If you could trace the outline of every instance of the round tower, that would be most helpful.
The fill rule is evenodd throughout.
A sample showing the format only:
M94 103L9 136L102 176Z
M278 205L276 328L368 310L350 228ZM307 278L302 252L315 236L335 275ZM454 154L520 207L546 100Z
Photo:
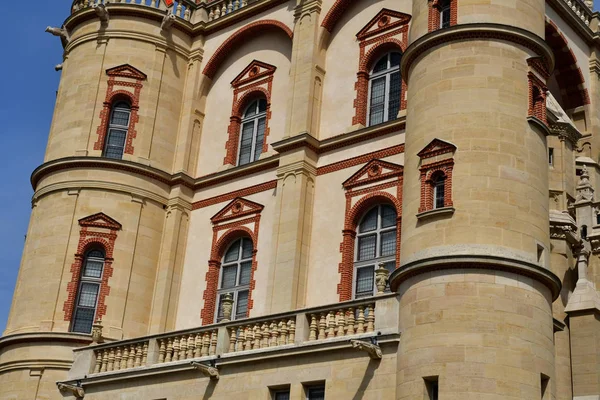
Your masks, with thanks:
M554 366L552 304L561 283L549 270L548 174L545 117L545 80L553 67L552 53L542 39L544 31L544 0L508 2L437 0L414 2L409 46L403 56L402 71L408 85L401 253L401 266L391 277L392 286L401 294L401 340L398 371L399 393L406 393L406 398L422 399L424 392L437 390L445 396L472 397L475 392L489 398L528 399L551 395Z

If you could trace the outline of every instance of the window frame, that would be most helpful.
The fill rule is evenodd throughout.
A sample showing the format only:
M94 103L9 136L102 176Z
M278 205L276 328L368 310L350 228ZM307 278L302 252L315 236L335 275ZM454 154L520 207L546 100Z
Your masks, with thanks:
M306 400L312 400L311 395L313 390L322 390L324 400L326 397L326 388L324 384L320 385L317 385L305 386L306 398Z
M69 330L70 332L87 334L91 333L94 324L96 320L96 316L98 311L98 306L104 273L106 265L106 252L102 249L94 248L87 251L84 256L80 273L76 299L74 306L71 326ZM89 332L85 332L75 331L75 327L77 323L77 315L80 308L88 310L93 309L94 317L93 315L92 325ZM82 287L86 284L92 284L97 286L97 290L96 295L94 307L83 307L79 305L82 293ZM98 278L86 276L84 275L87 265L90 260L102 262L102 267L100 275ZM98 257L90 257L90 254L96 251L102 253L102 258Z
M403 93L402 89L402 77L400 65L396 66L391 66L391 55L395 53L400 54L400 61L402 58L402 52L398 51L390 51L376 60L369 73L368 83L367 100L366 126L368 127L380 125L397 119L397 115L392 118L389 115L391 87L391 76L398 72L400 79L400 88L399 111L402 107L401 101ZM375 80L382 78L385 77L384 100L384 107L383 122L373 125L371 123L372 97L372 87ZM387 59L387 67L384 71L374 72L375 68L385 56Z
M380 203L368 209L363 215L358 222L356 229L356 236L354 242L353 278L352 283L352 299L356 299L358 270L364 268L373 267L373 297L377 292L377 288L375 282L375 271L380 263L390 264L393 261L395 269L397 260L396 258L398 250L397 244L398 234L398 225L397 223L398 215L397 211L393 205L386 203ZM375 258L367 260L358 261L359 255L359 245L361 237L373 236L376 235L375 252ZM387 256L381 256L381 251L382 235L393 231L397 232L394 239L394 244L396 248L394 254ZM377 216L377 226L375 230L361 233L360 226L369 213L376 208L378 209ZM390 207L396 215L396 219L393 225L385 228L382 225L382 213L383 207ZM366 298L371 296L362 296L361 298Z
M446 186L445 188L447 176L441 171L438 171L433 174L431 179L432 193L432 209L440 209L445 207L446 197ZM438 206L438 202L440 199L438 191L441 188L442 193L441 200L442 204Z
M262 154L262 145L257 159L256 157L256 143L258 136L258 128L260 120L264 118L263 145L263 147L265 138L267 125L268 101L265 97L258 97L250 101L252 102L245 108L241 118L237 145L238 149L236 158L237 162L236 165L239 166L250 164L257 161ZM253 123L252 138L250 152L250 159L247 163L241 164L243 131L246 123ZM246 115L253 105L255 105L255 114L247 117ZM260 109L260 102L265 101L265 110L261 112Z
M107 129L103 152L102 153L102 157L112 159L119 160L123 158L127 145L127 141L129 134L129 129L131 125L132 113L132 107L130 103L124 100L113 102L110 108L110 113L108 121ZM112 130L125 131L125 136L123 145L120 149L120 157L118 158L107 155L111 136ZM116 111L122 112L126 112L128 116L127 121L127 126L117 124L113 122L114 115ZM117 148L116 146L112 146L113 148Z
M451 15L452 11L452 0L440 0L439 7L438 5L439 15L439 29L446 29L452 26L452 19ZM446 12L447 14L447 26L444 25L444 16Z
M254 262L254 244L251 238L246 236L234 240L226 249L221 259L221 265L219 269L219 277L217 286L216 301L216 306L214 320L217 324L223 320L219 319L221 307L221 296L225 295L229 293L232 294L233 303L232 308L231 319L232 321L247 318L249 309L247 305L246 314L243 318L237 318L237 309L239 293L244 291L248 293L248 302L250 299L250 295L252 275L252 270ZM234 265L237 265L236 274L236 283L234 287L230 288L222 288L223 278L225 267L229 267ZM248 283L243 285L239 283L241 279L242 264L246 263L250 262L250 279ZM238 259L231 262L225 262L225 258L230 249L238 243ZM252 247L252 252L249 258L243 258L243 247L244 241L249 241Z

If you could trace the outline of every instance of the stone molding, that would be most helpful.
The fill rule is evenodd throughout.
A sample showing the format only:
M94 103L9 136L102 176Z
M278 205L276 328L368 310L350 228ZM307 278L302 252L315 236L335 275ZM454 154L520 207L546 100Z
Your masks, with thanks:
M571 244L574 245L580 242L577 226L575 221L567 211L550 210L550 238L557 240L565 240Z

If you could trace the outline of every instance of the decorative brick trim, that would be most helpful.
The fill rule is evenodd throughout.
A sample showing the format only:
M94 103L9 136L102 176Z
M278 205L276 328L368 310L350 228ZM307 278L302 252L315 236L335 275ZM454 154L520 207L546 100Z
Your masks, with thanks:
M545 82L540 79L533 73L529 71L528 76L528 90L529 94L528 105L528 116L537 118L545 124L547 124L547 110L546 105L547 91L548 89Z
M291 40L293 37L293 31L283 23L275 20L261 20L249 24L232 34L215 52L206 65L203 71L204 75L211 79L214 79L216 73L221 64L232 51L240 44L246 43L252 36L263 33L266 29L275 29L283 31Z
M369 100L368 93L370 71L375 62L386 53L392 50L398 50L403 53L408 45L408 32L411 16L399 12L383 9L357 34L360 49L358 74L355 85L356 97L354 101L355 115L352 121L352 125L367 125L367 117ZM400 105L401 110L406 109L406 98L407 86L406 81L403 77Z
M420 158L422 160L431 158L445 154L452 153L457 150L456 146L451 143L441 140L436 138L429 143L426 147L417 154Z
M554 22L547 20L545 27L545 37L546 43L553 49L556 64L555 69L555 75L561 90L562 98L565 108L570 109L585 105L590 104L590 99L588 90L585 86L584 76L581 69L578 64L576 57L569 45L567 39Z
M126 64L106 70L108 77L108 85L104 103L100 115L101 122L97 130L98 139L94 144L94 150L104 150L105 143L112 107L118 100L125 100L131 105L131 113L124 151L125 154L133 154L134 149L133 142L137 135L135 127L139 120L139 104L141 92L143 86L142 82L146 80L147 76L143 73L130 65ZM133 92L126 90L114 90L118 87L133 88ZM136 82L117 80L117 77L132 79Z
M397 145L387 148L351 158L323 166L317 169L317 176L319 176L335 172L348 168L367 163L371 160L384 158L403 153L405 148L404 143L400 145Z
M102 248L105 254L104 268L97 303L95 320L101 320L106 313L106 298L110 293L110 287L108 283L113 274L113 255L115 242L117 238L117 231L121 229L121 224L101 212L79 220L80 230L80 236L78 245L70 271L72 275L71 280L67 285L67 299L63 305L64 317L65 321L71 322L76 304L79 286L84 259L86 252L93 247L98 247Z
M208 270L205 277L206 283L206 288L203 295L204 305L200 315L203 325L208 325L213 323L218 300L217 295L221 261L228 246L236 240L242 237L249 237L253 244L252 263L248 301L248 317L253 306L252 294L256 286L255 273L257 267L258 237L261 213L264 206L246 199L239 198L231 202L212 218L213 226L213 235L211 249L211 256L208 262ZM232 219L253 214L252 217L237 220L232 222L221 223ZM248 207L247 211L243 207ZM252 229L247 226L251 225Z
M271 95L272 91L273 77L276 67L269 64L254 60L236 77L232 83L234 90L232 112L228 129L228 139L225 146L226 150L226 155L224 159L224 165L237 165L237 157L242 117L246 107L259 96L264 96L267 102L265 130L262 152L264 153L268 151L268 146L267 139L270 133L269 122L272 116L271 107Z
M353 0L336 0L331 8L326 15L322 22L321 26L331 33L335 27L337 23L341 18L344 13L349 7L353 2Z
M381 160L376 159L371 161L341 184L346 190L380 181L399 176L403 174L403 167L399 165Z
M420 177L421 185L421 194L419 212L420 213L434 209L434 188L432 178L436 173L441 173L445 177L444 186L444 207L453 207L452 194L452 174L454 163L453 157L448 159L423 165L420 168L421 173Z
M432 32L440 29L441 21L441 17L440 0L428 0L429 11L428 22L428 32ZM450 0L450 26L453 26L457 24L457 0Z
M234 191L209 198L193 203L193 210L195 210L232 200L239 197L243 197L262 192L275 189L277 186L277 180L273 180L261 184Z

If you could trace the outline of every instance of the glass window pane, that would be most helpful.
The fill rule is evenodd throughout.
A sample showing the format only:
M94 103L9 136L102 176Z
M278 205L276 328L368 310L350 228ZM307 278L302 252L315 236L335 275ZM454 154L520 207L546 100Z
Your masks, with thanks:
M231 262L236 261L239 259L240 240L237 240L230 246L224 258L224 262L227 263Z
M251 239L247 238L245 238L244 240L243 238L242 251L242 258L243 260L248 259L252 257L253 247Z
M222 306L222 302L225 296L225 294L220 294L218 299L217 310L217 322L219 322L224 318L223 313Z
M360 224L359 228L359 232L362 233L368 232L377 229L378 206L368 212L363 218Z
M239 165L243 165L249 163L251 160L252 142L252 138L254 130L254 121L243 123L242 130L240 146Z
M364 297L373 295L374 275L374 266L370 266L368 267L364 267L357 269L356 276L356 298Z
M396 251L396 232L394 229L393 231L385 232L381 234L381 243L380 256L385 257L383 256L388 256L395 255Z
M249 117L256 115L257 103L257 101L253 101L247 108L244 114L244 118Z
M434 195L435 199L435 203L434 207L437 208L442 208L444 207L445 199L445 183L443 178L438 178L434 185L435 185L434 189L435 191Z
M402 84L400 72L397 72L390 75L390 92L389 96L388 117L388 121L397 119L398 114L400 109L401 95Z
M241 264L240 283L238 284L242 285L246 285L250 284L251 272L252 266L252 262L250 261Z
M369 118L370 125L376 125L384 122L385 96L386 76L373 80L371 84L370 114L370 120Z
M222 267L222 274L221 289L227 289L232 288L236 286L237 270L237 265L231 265Z
M130 112L128 111L124 111L116 109L114 109L112 114L111 123L113 125L118 125L127 127L129 124Z
M401 53L397 52L392 52L390 58L391 56L391 67L395 67L400 65L401 61L401 57L402 57Z
M373 69L373 73L375 73L387 70L388 68L388 56L387 54L384 56L378 61Z
M104 258L104 254L102 251L98 250L93 250L88 253L87 252L87 257L92 258Z
M266 99L260 99L259 102L259 113L266 112L267 107L267 103Z
M370 235L368 236L360 237L358 244L358 256L357 260L361 261L373 259L376 257L376 235Z
M324 400L325 398L325 388L323 387L320 387L316 388L310 388L308 391L308 400Z
M258 160L261 154L263 149L265 129L266 125L266 119L267 118L263 117L258 120L257 133L255 144L254 162Z
M276 392L275 395L274 400L290 400L290 395L289 391L278 391L280 392Z
M86 261L82 276L88 278L101 278L103 270L104 263L102 260L92 259L88 257Z
M451 17L451 13L450 0L442 0L440 3L440 27L442 28L446 28L450 27L451 20L450 15Z
M396 218L397 220L397 215L395 210L392 206L385 205L381 207L382 217L382 228L393 227L391 226L396 226L397 223Z
M241 291L239 292L238 292L236 308L236 319L243 318L245 318L247 314L248 306L248 291Z
M80 289L78 304L78 306L89 307L96 308L96 302L99 289L99 285L94 283L89 283L85 282L81 284Z
M82 333L91 333L92 327L94 321L95 315L95 308L76 308L72 329L73 332Z

